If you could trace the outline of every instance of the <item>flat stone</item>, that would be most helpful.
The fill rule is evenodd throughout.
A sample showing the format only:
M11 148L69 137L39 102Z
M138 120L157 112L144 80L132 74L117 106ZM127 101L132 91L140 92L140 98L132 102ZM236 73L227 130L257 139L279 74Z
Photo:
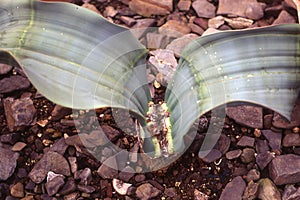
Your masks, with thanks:
M269 152L259 153L256 157L256 162L260 169L262 170L273 160L274 156L274 154L273 154L268 151Z
M126 166L119 174L120 179L127 182L134 176L135 172L135 170L129 166Z
M275 184L269 179L267 178L263 179L261 179L258 183L259 185L259 189L258 198L262 200L281 200L281 195Z
M217 29L226 22L225 21L225 20L223 16L217 16L208 20L208 26L209 28L213 28Z
M80 179L80 183L83 185L89 185L91 183L92 179L92 173L90 168L86 168L82 170L78 176Z
M237 145L239 146L246 147L246 146L250 147L254 147L254 145L255 139L251 137L247 136L242 136L238 142Z
M286 155L280 155L273 159L269 166L269 172L270 176L276 185L279 185L296 183L300 182L300 167L299 169L300 163L300 156L292 154L288 154Z
M280 150L281 148L282 133L273 132L272 130L262 130L262 133L264 136L268 141L269 145L272 149L273 150Z
M77 187L77 183L76 185L74 178L69 178L65 183L61 189L59 190L59 194L62 195L66 195L71 193L75 191L76 191Z
M55 106L51 113L51 120L56 121L57 121L68 115L72 114L72 110L71 108L67 108L59 105L55 105Z
M11 187L11 188L10 192L13 197L17 197L21 198L24 197L25 193L24 195L24 185L20 182L17 183Z
M295 200L300 199L300 187L298 187L298 190L295 186L291 185L287 185L289 186L286 186L282 194L282 200Z
M202 18L196 18L193 20L193 24L194 23L198 25L203 29L206 30L208 27L208 19Z
M118 167L117 162L115 157L108 157L110 158L106 159L104 163L99 167L97 171L98 175L102 177L104 179L109 179L116 178L118 175Z
M137 21L133 18L126 16L122 16L124 15L120 16L120 20L125 23L128 27L132 27L136 22Z
M45 186L48 195L51 196L55 195L64 184L65 182L64 183L64 178L61 176L57 176L55 177L51 180L46 183Z
M197 0L192 3L192 6L196 13L198 17L208 18L212 18L216 16L215 15L216 7L212 4L205 0Z
M246 185L244 181L241 176L238 176L234 178L233 177L232 181L227 184L221 194L220 199L221 200L241 200L245 189L246 187Z
M224 154L229 150L231 142L229 137L224 134L221 134L215 146L214 145L214 149L220 150L219 151L223 154Z
M193 40L199 37L195 34L191 33L192 34L187 34L174 40L168 45L167 45L166 49L172 50L174 52L175 56L179 58L181 55L181 53L185 46Z
M100 130L94 130L89 133L90 134L85 133L81 133L77 135L75 135L65 138L65 141L67 145L75 146L75 145L79 146L83 146L89 148L93 148L98 146L102 146L108 143L109 141L104 131Z
M160 5L159 5L158 1L147 1L137 0L133 0L129 2L129 6L132 11L136 12L136 13L145 17L149 17L152 15L166 15L170 13L170 10L167 10L169 9ZM161 1L161 2L165 2L165 0Z
M242 105L238 106L227 106L226 110L227 116L236 121L236 123L253 128L256 128L261 129L263 126L263 118L262 107L255 106L249 105Z
M264 9L266 6L266 4L257 2L256 0L246 0L244 1L238 2L234 0L219 0L219 3L217 13L219 15L231 15L235 16L246 17L254 20L258 20L264 16Z
M16 75L15 76L11 76L7 78L4 78L0 80L0 94L13 92L15 91L22 90L26 89L30 87L30 83L28 79L22 76Z
M219 159L220 157L221 159L222 154L219 150L213 149L204 157L201 157L202 160L207 163L211 163Z
M283 140L282 145L285 147L287 147L300 146L300 136L299 134L289 133L290 134L285 134Z
M249 28L254 22L253 20L245 18L239 17L235 17L237 18L225 18L225 20L231 28L236 29L240 29Z
M118 12L114 7L110 6L106 6L104 11L103 14L105 17L111 17L111 18L116 16L118 13Z
M96 189L92 186L82 185L78 184L80 185L77 185L77 189L82 192L89 194L94 192Z
M20 151L27 146L27 144L23 142L19 142L15 143L11 149L13 151Z
M191 29L187 24L181 21L173 20L169 20L158 29L160 34L163 34L169 37L172 37L177 38L187 34L190 33Z
M244 193L243 198L243 199L252 200L256 199L258 195L259 184L256 183L252 181L250 181L247 186Z
M286 11L284 10L282 10L279 15L277 19L273 22L273 25L278 24L283 24L296 23L296 22L295 18Z
M140 199L144 200L148 200L156 197L162 192L156 188L149 183L145 183L141 185L137 188L136 192L136 196Z
M14 132L12 133L4 134L0 136L0 139L1 143L7 143L12 145L14 144L21 138L19 133Z
M134 24L130 30L136 38L140 39L145 33L149 32L149 29L151 29L151 27L155 25L156 20L151 18L148 18L144 19L140 19L136 20L135 26Z
M237 150L233 150L226 153L226 157L229 161L230 160L237 158L241 155L242 151L243 150L238 149Z
M61 155L55 152L49 151L34 165L34 167L33 168L29 174L30 179L34 182L38 184L42 182L46 177L48 172L51 171L57 174L61 174L66 176L70 176L70 170L69 165L66 159Z
M251 148L245 148L245 150L244 148L240 157L242 162L244 163L248 163L252 162L255 158L254 154L255 152L255 150Z
M0 180L6 181L14 172L17 164L17 161L19 157L19 153L14 152L9 149L4 148L0 147Z
M162 49L166 47L168 43L168 39L167 36L166 36L162 34L155 33L149 32L151 33L147 33L146 37L147 43L147 48L152 49Z
M188 25L191 29L191 32L196 34L200 36L200 34L201 36L204 32L203 28L198 25L197 25L193 23L189 23Z
M180 0L177 5L178 9L181 11L189 11L191 4L191 0Z
M169 197L175 197L177 195L176 188L172 187L170 188L166 188L164 191L164 195L165 195Z
M13 67L9 65L0 63L0 75L2 75L6 74L11 71Z
M62 155L65 153L68 147L68 145L66 143L64 138L62 138L57 140L56 140L52 146L50 147L49 151L51 151L56 152Z
M256 142L256 151L258 154L268 152L270 149L268 145L268 144L267 140L265 140L257 139Z
M11 132L20 127L34 125L36 121L36 110L33 104L33 102L29 97L18 99L14 99L9 97L3 100L4 107L6 119L7 119L8 127Z
M260 174L259 170L255 169L251 169L248 173L246 178L247 182L254 181L256 181L260 179Z

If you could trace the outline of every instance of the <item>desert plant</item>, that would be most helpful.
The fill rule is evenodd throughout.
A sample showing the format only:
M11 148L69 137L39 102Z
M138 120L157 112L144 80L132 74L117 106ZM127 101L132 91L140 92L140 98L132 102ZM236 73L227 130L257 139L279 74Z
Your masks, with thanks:
M149 128L141 130L142 137L151 137L150 148L154 149L152 156L157 157L161 155L181 151L184 146L183 138L197 118L212 109L231 102L247 102L261 105L276 111L288 119L299 91L300 83L299 58L299 40L300 26L296 24L282 25L265 28L239 31L228 31L200 37L189 44L182 53L177 71L168 86L164 103L157 105L152 104L147 83L145 62L147 50L127 29L109 22L97 14L75 5L66 3L48 3L31 0L1 0L0 7L0 61L23 69L32 84L48 99L63 106L78 109L91 109L103 107L112 107L128 109L135 113L141 126ZM163 133L163 137L156 136ZM150 133L149 130L153 131L158 133Z

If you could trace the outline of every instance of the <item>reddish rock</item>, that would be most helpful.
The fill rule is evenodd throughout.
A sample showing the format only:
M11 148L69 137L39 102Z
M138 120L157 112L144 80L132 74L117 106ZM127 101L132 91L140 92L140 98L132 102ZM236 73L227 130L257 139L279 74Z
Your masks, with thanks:
M237 158L241 155L242 151L240 149L236 150L230 151L226 153L226 158L230 160Z
M11 71L13 67L9 65L0 63L0 75L6 74L10 71Z
M143 16L148 17L152 15L165 15L169 14L172 9L169 8L173 6L170 6L169 3L171 1L167 0L158 1L152 0L153 1L149 0L144 1L142 0L133 0L129 2L129 6L131 10L132 10L138 14Z
M299 134L289 133L290 134L286 134L283 139L283 146L286 147L300 146L300 136Z
M273 154L268 151L269 152L259 153L256 157L256 162L259 168L262 170L274 159L274 154Z
M172 41L169 45L167 45L166 49L172 50L174 53L176 57L180 57L181 55L181 53L185 46L193 40L197 38L198 38L198 36L194 34L189 34L185 35Z
M227 15L231 15L249 18L254 20L258 20L264 16L264 9L266 6L266 4L257 2L256 0L246 0L242 1L230 0L220 0L219 3L217 14L221 15L225 14Z
M161 191L156 188L149 183L145 183L141 185L137 188L136 192L136 196L140 199L149 200L147 199L152 199L158 196L161 192Z
M281 148L282 133L273 132L272 130L262 130L262 133L264 136L268 141L269 145L272 149L273 150L280 150Z
M245 189L246 188L246 184L242 178L243 177L237 176L230 182L226 185L220 197L220 200L241 200Z
M238 146L242 146L244 147L248 146L249 147L253 147L254 145L255 139L251 137L247 136L242 136L238 143L237 144Z
M257 106L247 105L243 105L239 106L228 106L226 110L227 115L234 120L239 124L253 128L257 128L261 129L263 126L263 117L262 108Z
M192 5L193 8L197 14L198 17L209 18L211 18L215 16L216 7L212 4L210 3L206 0L197 0L193 2Z
M163 34L169 37L173 37L177 38L189 33L190 33L191 29L191 28L187 26L187 24L181 21L174 20L170 20L165 23L165 24L160 27L159 28L159 33L162 34Z
M29 88L30 84L29 80L27 78L17 75L13 76L7 78L4 78L0 80L0 94L14 92L14 91L23 90Z
M269 172L270 176L276 185L279 185L296 183L300 182L300 156L292 154L288 154L286 155L277 156L277 157L273 159L269 166Z
M286 11L284 10L282 10L279 15L277 19L273 22L273 25L278 24L283 24L296 23L296 22L295 18Z
M191 0L180 0L177 5L178 9L181 11L189 11L191 4Z

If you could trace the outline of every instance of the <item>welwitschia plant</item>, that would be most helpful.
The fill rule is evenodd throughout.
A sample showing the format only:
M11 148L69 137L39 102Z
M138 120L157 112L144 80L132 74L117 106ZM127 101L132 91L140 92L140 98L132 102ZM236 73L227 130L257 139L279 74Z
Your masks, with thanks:
M183 137L188 131L197 118L208 111L226 103L240 101L258 104L274 110L289 118L292 109L300 87L299 49L300 26L296 24L241 31L229 31L202 37L195 40L186 47L179 61L179 66L172 80L167 87L166 101L158 105L152 105L147 84L145 58L147 51L127 29L110 23L98 15L75 5L64 3L48 3L31 0L0 0L0 61L22 67L24 71L34 86L46 97L56 103L68 107L79 109L90 109L102 107L115 107L128 109L135 113L141 125L148 128L140 130L141 142L146 137L151 137L147 144L153 157L181 152L184 147Z

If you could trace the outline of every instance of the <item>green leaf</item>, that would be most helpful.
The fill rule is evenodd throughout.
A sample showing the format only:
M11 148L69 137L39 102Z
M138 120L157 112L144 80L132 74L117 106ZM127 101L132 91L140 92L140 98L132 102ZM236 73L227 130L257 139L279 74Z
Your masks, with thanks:
M70 3L49 3L30 0L0 0L0 61L14 65L18 63L23 69L33 85L48 99L63 106L79 109L89 109L103 107L116 107L130 109L143 117L147 109L147 104L150 98L147 83L145 63L145 55L147 51L131 33L128 29L113 24L94 12Z
M300 62L299 58L300 54L300 27L297 23L292 25L283 25L265 28L239 31L229 31L205 36L195 40L188 45L184 50L180 59L178 68L172 80L168 86L166 97L166 101L171 113L171 120L173 127L174 146L179 149L184 146L182 138L188 131L194 122L200 116L209 111L222 105L232 102L246 102L260 105L271 109L279 113L288 119L290 115L299 92L300 84Z

